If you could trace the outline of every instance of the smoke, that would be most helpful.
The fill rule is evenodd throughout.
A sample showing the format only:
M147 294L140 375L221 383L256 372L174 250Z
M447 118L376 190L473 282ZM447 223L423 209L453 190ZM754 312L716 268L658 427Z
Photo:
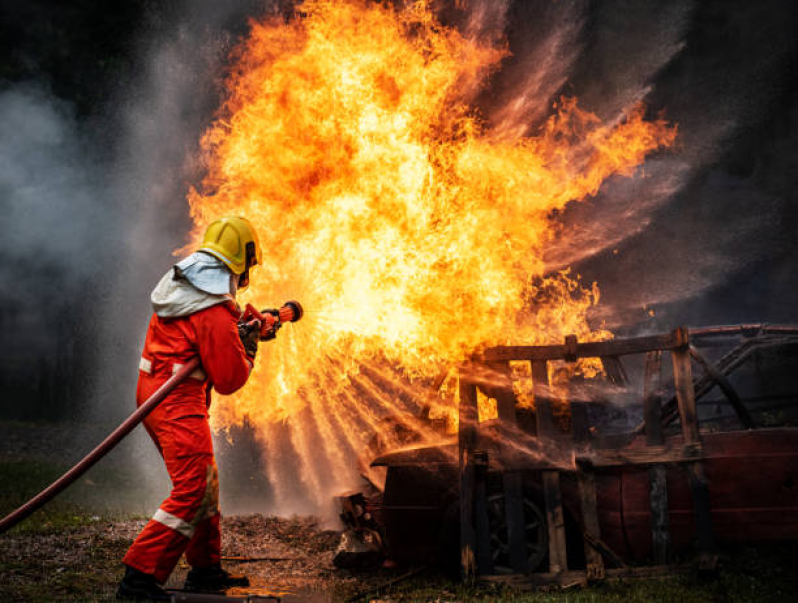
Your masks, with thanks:
M47 336L34 326L43 322L84 285L96 268L92 261L114 235L104 226L110 208L95 204L95 191L102 187L94 165L74 159L84 156L86 146L69 105L50 97L43 88L30 84L0 93L0 184L4 229L0 242L0 252L4 260L0 265L0 276L5 284L1 294L3 308L21 309L17 332L26 333L30 346L23 350L35 355L49 342Z
M794 85L796 45L792 35L796 22L796 7L782 1L755 6L745 3L723 6L702 4L682 11L671 30L680 32L682 44L670 44L677 52L649 77L646 101L680 127L677 149L647 163L640 178L628 182L610 181L591 206L575 208L571 218L576 240L592 254L577 267L601 285L604 296L600 316L611 325L622 327L641 322L645 328L668 329L676 324L744 321L795 320L795 313L763 291L750 287L751 278L767 281L781 270L780 263L794 261L795 248L793 232L796 224L791 202L798 178L789 166L797 145L794 117L798 99ZM646 11L641 8L637 20L631 12L626 26L645 29ZM776 294L784 300L795 299L796 287L785 286ZM638 56L636 48L627 48L628 63ZM667 12L648 13L648 19L661 19ZM717 292L732 283L722 296Z
M97 278L110 268L109 253L118 234L113 204L109 202L103 159L94 151L70 104L54 98L43 83L28 82L0 92L0 210L2 214L3 233L0 237L0 279L4 284L0 292L0 325L2 341L0 360L7 369L2 372L2 385L8 404L36 395L41 410L53 411L54 397L71 393L75 381L68 372L81 365L81 357L94 328L91 306ZM15 409L17 416L25 416L23 403Z
M797 8L787 0L764 2L633 1L487 2L468 2L448 16L466 35L505 40L512 54L474 100L496 138L512 139L533 133L561 95L578 96L581 106L613 123L640 99L679 127L679 148L651 159L635 179L611 179L592 202L568 207L561 217L563 233L546 258L552 269L575 264L587 281L597 280L604 296L596 318L613 327L668 328L680 322L795 320L798 289L795 285L798 106L795 89ZM275 10L274 3L250 1L231 4L200 0L150 10L131 50L137 69L133 81L116 90L92 120L78 119L74 106L52 94L46 80L6 86L0 92L0 201L4 227L0 242L0 314L3 405L39 387L28 366L60 375L67 408L81 410L84 426L77 441L83 450L133 409L138 360L150 311L148 292L174 261L173 250L184 246L190 226L184 201L188 184L199 180L203 166L196 161L199 136L220 103L219 83L232 42L246 30L246 18ZM223 494L228 511L277 509L283 512L325 509L327 492L353 482L357 474L331 475L325 459L311 458L312 473L297 474L314 453L313 408L293 423L271 425L256 444L247 429L233 431L234 449L218 437ZM138 430L109 461L137 466L141 497L154 504L169 488L164 470L143 430ZM371 413L349 399L341 409L366 425ZM357 441L364 436L340 432L325 437ZM291 486L274 493L268 481ZM36 393L53 400L53 392Z
M611 178L592 202L569 205L561 216L562 234L545 257L551 270L571 266L602 288L602 301L594 317L612 328L669 328L684 321L795 320L787 302L778 303L761 291L772 275L783 284L782 267L795 258L795 213L791 202L798 179L792 165L796 150L795 109L798 104L795 91L796 45L792 35L796 24L796 6L787 2L746 3L638 2L617 0L542 8L536 3L515 3L508 14L508 38L513 57L495 80L496 89L482 96L485 110L499 135L533 133L541 107L549 107L562 94L577 96L581 105L609 123L623 118L630 105L643 100L651 113L678 125L679 133L676 148L649 159L634 179ZM794 301L797 287L788 286L777 294ZM537 30L542 22L545 34L523 35ZM749 286L752 276L760 282L758 290ZM729 283L737 288L733 300L729 296ZM559 86L532 85L528 82L548 82Z
M102 341L122 343L108 346L96 364L98 379L93 416L113 414L119 419L133 410L139 359L151 311L149 293L162 274L176 262L175 250L184 246L190 229L184 197L189 183L196 180L202 168L196 158L199 135L220 104L219 83L230 47L246 25L246 19L271 9L271 4L252 1L231 5L209 1L184 3L174 11L149 15L151 27L138 42L142 68L134 86L117 94L120 148L113 172L113 193L118 202L117 219L124 223L123 249L102 311ZM169 491L168 481L157 452L141 429L114 453L121 463L133 461L139 469L142 492L150 492L153 505ZM250 475L230 467L226 472L225 439L220 437L216 442L223 477L243 483L242 487L251 489ZM223 488L223 504L227 502L227 511L241 511L234 500L224 499L232 489ZM251 449L250 462L258 466L259 458ZM238 438L246 444L246 431ZM235 462L242 462L240 450Z
M159 278L176 260L174 250L184 245L189 226L184 193L201 168L195 160L199 134L220 103L218 84L230 46L245 28L247 18L274 8L271 3L251 1L230 6L208 0L160 8L150 7L130 49L136 72L95 108L91 117L78 116L75 105L54 95L46 77L20 84L6 83L0 95L0 193L4 230L0 240L0 277L5 284L0 293L3 365L19 369L2 371L5 404L33 397L33 414L8 410L11 416L55 419L63 417L75 422L74 450L60 452L63 460L87 451L134 408L138 361L150 313L149 293ZM137 492L136 508L156 505L169 489L166 473L148 436L139 428L103 462L134 469Z

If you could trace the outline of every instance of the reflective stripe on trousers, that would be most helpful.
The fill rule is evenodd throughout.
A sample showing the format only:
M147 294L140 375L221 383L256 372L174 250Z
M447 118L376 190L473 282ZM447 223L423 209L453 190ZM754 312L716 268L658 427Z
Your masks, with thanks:
M205 493L192 520L188 522L160 508L156 512L153 516L152 519L172 529L190 539L194 534L197 525L202 521L219 513L218 502L219 493L218 490L218 472L215 463L207 465L206 476L206 486Z

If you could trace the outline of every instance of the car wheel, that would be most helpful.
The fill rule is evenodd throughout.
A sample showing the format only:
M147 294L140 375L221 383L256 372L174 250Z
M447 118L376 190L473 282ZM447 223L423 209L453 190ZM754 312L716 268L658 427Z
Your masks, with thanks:
M510 561L505 498L504 493L500 492L489 496L487 500L488 519L491 543L491 553L494 573L501 574L513 573ZM526 549L529 572L535 571L546 561L548 550L548 531L544 513L539 505L529 496L525 494L523 500L524 528Z

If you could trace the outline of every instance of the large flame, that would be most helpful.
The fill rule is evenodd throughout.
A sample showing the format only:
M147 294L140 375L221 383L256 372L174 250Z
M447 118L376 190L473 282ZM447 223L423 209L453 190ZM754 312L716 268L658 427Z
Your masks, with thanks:
M649 152L673 142L675 129L660 121L645 121L642 107L636 106L619 122L606 126L571 99L563 99L536 136L518 139L494 136L469 103L508 54L506 48L466 37L439 22L426 1L400 7L359 1L331 2L311 0L303 4L301 17L252 22L250 35L234 51L224 107L201 141L208 175L188 196L197 239L210 221L226 213L247 216L257 228L264 251L264 265L254 270L251 289L239 298L265 307L296 297L307 310L304 321L284 328L275 342L262 346L253 378L239 394L214 402L217 427L248 421L256 427L293 417L307 407L317 425L295 433L294 440L310 440L342 458L341 445L357 449L394 402L396 394L386 383L423 381L452 366L480 345L549 343L574 333L582 340L608 336L589 327L585 313L598 299L598 289L583 286L568 272L546 275L542 252L557 234L556 210L595 194L610 175L631 176ZM354 416L363 429L347 429Z

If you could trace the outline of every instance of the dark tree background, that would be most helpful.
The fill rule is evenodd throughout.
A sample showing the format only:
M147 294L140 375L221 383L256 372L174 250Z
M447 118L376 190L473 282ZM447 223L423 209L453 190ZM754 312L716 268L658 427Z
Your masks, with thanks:
M653 113L664 108L680 129L680 144L701 153L698 130L733 104L736 126L725 135L712 160L691 171L669 203L652 214L649 227L575 266L587 281L599 281L609 313L603 317L621 334L648 329L669 329L676 325L749 321L798 322L798 236L798 40L798 3L787 0L712 0L696 2L687 15L682 49L653 77L647 101ZM211 2L98 1L2 0L0 7L0 94L14 92L14 104L2 105L24 114L25 99L46 99L49 112L78 133L61 163L88 161L93 166L84 189L115 190L103 180L105 168L120 156L121 109L135 99L161 59L152 57L152 40L184 49L212 21L217 53L208 60L208 74L186 84L196 86L195 98L174 112L188 134L167 161L156 157L172 175L168 195L179 199L198 167L182 164L219 101L217 59L246 28L246 15L280 9L277 3L245 0L222 9ZM146 322L148 289L136 281L112 294L109 287L126 262L136 264L141 283L152 283L171 261L168 251L180 245L188 222L180 202L158 217L167 236L153 243L150 253L129 258L121 240L136 224L136 212L98 204L95 224L105 224L90 250L102 259L88 269L73 271L63 268L89 261L87 256L46 255L40 245L19 243L0 247L2 288L0 292L0 418L48 421L74 418L87 399L101 397L92 373L100 361L109 358L135 358L140 341L136 338ZM643 3L616 0L592 3L579 39L584 48L561 92L576 95L601 115L601 96L613 93L613 75L620 61L634 60L634 38L647 28L656 31L658 14L668 12L669 2ZM519 48L535 33L536 11L555 10L568 3L512 2L508 34L511 48ZM13 178L0 179L0 206L4 235L14 231L20 207L13 204ZM80 222L89 201L59 219ZM108 330L109 306L118 309L109 321L123 326ZM12 119L0 137L13 140ZM183 39L184 21L192 33Z

